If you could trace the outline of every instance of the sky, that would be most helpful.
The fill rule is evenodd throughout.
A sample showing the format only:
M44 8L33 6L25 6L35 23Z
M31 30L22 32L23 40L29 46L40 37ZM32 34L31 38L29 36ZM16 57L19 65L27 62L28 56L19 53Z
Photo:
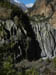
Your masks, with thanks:
M36 0L15 0L16 2L20 2L24 3L27 7L32 7L34 3Z

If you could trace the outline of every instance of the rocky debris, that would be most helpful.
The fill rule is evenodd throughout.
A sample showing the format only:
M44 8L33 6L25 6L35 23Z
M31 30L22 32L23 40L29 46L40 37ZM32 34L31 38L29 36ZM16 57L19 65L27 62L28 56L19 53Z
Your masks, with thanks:
M33 72L34 70L38 72L38 75L56 75L56 69L54 65L55 62L54 61L53 63L54 59L50 60L48 59L44 60L40 59L38 61L34 61L30 62L27 60L23 60L19 63L14 66L17 67L18 67L18 71L21 72L22 68L26 71L24 72L31 71L33 68ZM36 75L37 75L37 74L36 73Z

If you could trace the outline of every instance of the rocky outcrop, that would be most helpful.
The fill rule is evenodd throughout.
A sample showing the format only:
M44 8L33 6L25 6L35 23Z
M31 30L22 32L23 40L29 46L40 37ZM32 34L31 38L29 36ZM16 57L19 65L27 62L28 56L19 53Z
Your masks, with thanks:
M35 15L40 14L40 15L43 14L46 16L48 16L52 13L52 9L50 4L49 2L47 6L47 0L36 0L36 1L33 7L32 8L31 15Z
M31 10L30 8L31 15L34 15L41 14L39 15L43 14L47 17L48 16L53 12L56 10L56 3L55 5L56 1L54 0L36 0L36 1L33 7L32 8Z
M56 37L55 39L56 35L55 36L56 32L56 28L55 30L50 23L49 24L49 20L48 22L46 18L46 20L42 20L38 21L38 17L34 16L36 17L34 17L35 21L32 21L32 27L34 31L36 36L36 41L37 39L39 43L42 50L41 56L44 57L46 57L51 58L56 56ZM33 17L32 16L32 18L33 18ZM41 18L40 17L40 19L41 19Z
M29 15L33 16L33 15L44 15L45 17L48 17L51 16L50 18L50 20L49 20L52 25L53 25L54 28L56 27L56 23L55 20L56 20L55 17L56 17L56 1L55 0L36 0L36 1L33 7L29 10L29 13L30 13ZM52 15L52 16L51 15Z
M5 58L5 59L10 55L13 59L14 62L17 62L21 60L26 58L26 59L30 60L30 61L39 59L41 56L41 49L37 40L36 41L35 33L32 28L32 25L30 23L29 15L28 17L27 14L22 11L22 9L15 5L7 2L5 3L1 1L2 3L0 3L0 9L1 7L0 12L0 29L1 27L0 31L1 35L0 33L0 49L5 51L4 56L3 54L3 58ZM7 3L9 5L7 8ZM3 4L3 7L2 5Z
M18 71L21 72L23 71L21 70L23 70L25 74L30 74L43 75L56 75L56 66L55 68L56 64L55 66L56 60L55 62L56 58L55 58L51 60L48 59L44 60L41 59L37 61L34 61L30 62L26 60L21 61L19 64L16 64L16 67L18 67Z
M51 22L50 17L52 17L52 14L47 17L43 16L45 15L40 16L40 15L30 17L26 16L28 15L24 13L21 9L16 6L14 7L12 6L9 8L8 7L8 11L7 11L5 12L5 9L7 9L7 8L1 7L1 11L0 12L3 11L2 16L2 18L0 15L0 27L1 29L0 34L1 32L0 39L1 39L0 42L0 46L4 44L9 45L7 44L12 43L12 47L10 44L10 49L15 51L11 51L13 52L12 53L14 52L15 53L15 57L17 57L13 59L17 60L15 59L19 60L19 58L26 58L30 60L36 60L42 57L46 57L51 58L55 56L56 56L56 34L55 36L56 30L53 28L52 23L54 22L50 23L50 20ZM9 12L9 10L11 10L10 15L10 18L9 15L5 13ZM9 16L8 17L7 19L6 15L5 18L3 14L4 13ZM45 3L44 0L43 3Z
M30 14L28 15L32 16L32 21L33 19L32 23L34 31L36 35L36 38L39 42L40 46L42 50L41 56L47 57L45 56L50 57L56 56L56 38L55 40L56 34L55 36L56 30L56 17L55 19L56 15L56 1L54 0L36 0L35 4L34 5L29 11ZM34 20L34 24L33 22ZM43 18L44 18L44 19L43 20Z

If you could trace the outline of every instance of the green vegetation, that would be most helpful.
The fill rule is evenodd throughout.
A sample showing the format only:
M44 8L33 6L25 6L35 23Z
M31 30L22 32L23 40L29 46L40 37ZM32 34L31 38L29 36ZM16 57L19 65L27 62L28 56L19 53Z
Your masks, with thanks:
M13 66L11 57L9 56L7 60L3 61L2 67L1 67L0 71L0 75L17 75L17 73Z
M47 68L45 68L44 73L43 75L51 75L51 73L49 69Z
M0 71L0 75L39 75L39 71L38 73L34 68L28 69L30 70L24 70L22 67L21 72L17 72L14 68L14 65L12 63L12 59L10 55L7 60L3 61L2 67L1 67Z
M10 7L12 6L10 2L6 2L5 0L5 2L1 1L0 3L0 7L12 8Z
M39 71L38 73L35 69L31 68L31 69L20 72L18 72L18 75L39 75Z
M2 7L6 8L4 7L9 8L13 8L17 7L17 6L11 3L9 2L11 1L7 1L1 0L0 3L0 7Z
M53 60L53 64L56 69L56 56Z
M39 72L37 71L33 68L31 70L27 71L26 70L26 75L39 75Z
M31 17L30 16L30 20L37 23L49 20L44 16L44 14L41 15L35 15Z

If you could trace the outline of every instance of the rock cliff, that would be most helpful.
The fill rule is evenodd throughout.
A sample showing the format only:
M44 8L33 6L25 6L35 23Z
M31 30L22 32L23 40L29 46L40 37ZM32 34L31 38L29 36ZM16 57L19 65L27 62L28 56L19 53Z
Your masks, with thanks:
M21 8L9 2L2 2L1 0L0 7L0 49L5 51L4 56L3 57L7 58L7 55L11 55L15 63L17 60L17 62L25 58L32 61L32 60L36 60L40 58L41 56L41 49L37 40L36 41L35 32L33 30L32 25L30 23L29 15L28 17L27 15L24 11L23 12Z
M29 11L29 12L31 16L36 15L43 15L47 17L50 17L48 16L52 15L50 18L49 22L53 25L54 29L56 26L56 21L55 23L56 18L55 20L56 14L56 0L36 0L35 4L34 5Z
M38 17L34 16L36 17L31 17L35 19L35 21L30 22L32 23L32 27L34 31L36 36L36 41L37 39L39 43L42 50L41 55L43 57L51 58L55 56L56 56L56 38L55 40L56 34L55 36L56 31L48 21L50 21L46 19L46 20L42 18L44 17L39 18L42 20L38 21Z
M50 22L51 19L50 18L54 16L53 13L47 16L46 17L46 12L45 15L41 15L40 13L40 15L36 15L36 14L31 17L32 16L27 16L27 14L22 11L22 9L17 6L15 6L15 5L8 2L5 3L1 2L0 5L0 9L1 7L0 12L0 47L3 46L6 48L4 49L9 49L11 50L13 55L14 55L13 52L15 53L15 58L14 56L12 57L16 60L19 60L20 57L20 59L22 58L26 58L30 60L36 60L42 57L44 57L51 58L56 56L56 37L55 39L56 35L55 36L56 31L54 27L53 29L53 24L51 23ZM47 7L47 5L46 1L43 0L42 4L43 2ZM4 46L5 43L7 47ZM7 6L8 4L8 8ZM41 6L41 3L40 4Z
M16 68L18 70L19 74L20 75L19 71L23 72L20 74L24 73L24 75L26 75L25 71L26 72L30 72L28 73L31 75L31 72L33 75L34 75L37 70L37 74L42 75L56 75L56 27L55 25L56 21L55 23L56 18L55 20L56 12L56 8L54 8L55 4L56 1L54 0L37 0L37 1L31 10L31 16L30 16L23 11L22 10L21 8L16 5L12 4L11 3L4 0L3 1L1 0L0 3L0 73L3 67L4 66L6 67L6 72L7 70L7 65L8 63L9 66L10 64L8 61L9 61L11 60L7 58L11 56L12 60L13 68ZM5 60L6 61L8 62L6 63L5 61L5 65L4 65L3 65ZM42 59L47 58L49 59L44 60L41 59L44 58ZM32 68L36 69L34 71ZM50 59L55 58L52 60ZM33 74L32 71L32 70L33 70ZM39 6L40 4L40 8ZM13 70L14 72L14 69Z

